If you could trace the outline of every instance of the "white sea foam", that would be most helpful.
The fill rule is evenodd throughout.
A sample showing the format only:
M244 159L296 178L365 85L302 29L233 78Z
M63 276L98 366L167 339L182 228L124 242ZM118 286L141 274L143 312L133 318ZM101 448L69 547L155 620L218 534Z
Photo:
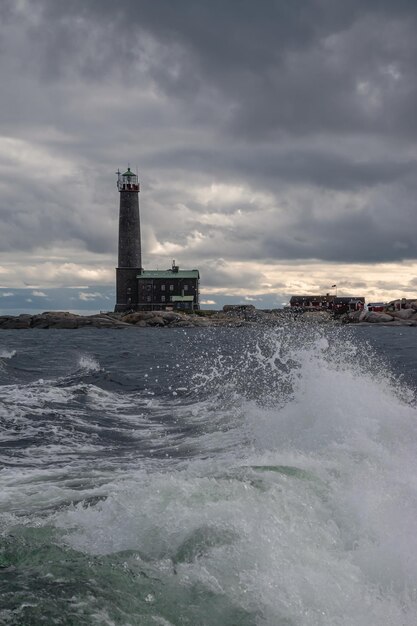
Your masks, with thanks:
M347 339L334 346L328 338L318 335L305 346L282 344L282 338L265 353L259 345L258 366L269 377L274 368L288 388L286 394L276 397L276 404L240 398L238 408L241 418L235 450L226 459L215 457L188 463L187 469L169 474L135 473L108 486L107 500L87 509L79 504L54 516L54 524L69 531L66 540L74 549L100 555L135 549L164 573L169 562L177 574L177 586L199 585L209 593L227 595L231 604L258 615L259 623L334 626L414 626L417 621L416 562L417 476L417 411L390 376L369 370L369 362ZM223 377L226 388L241 375L242 368ZM206 378L218 379L218 369ZM219 441L219 432L206 435ZM290 372L281 368L291 360Z
M154 472L148 458L145 469L117 470L95 485L96 478L82 469L87 486L83 490L58 476L32 469L13 482L7 472L0 476L0 492L9 504L17 493L16 512L30 506L35 510L73 500L73 504L37 521L65 532L62 541L83 555L115 559L128 550L150 578L138 575L137 580L161 580L161 594L151 588L157 623L168 623L157 611L174 597L176 602L192 590L194 607L205 594L214 601L225 601L252 616L245 624L299 626L414 626L417 622L417 532L417 410L408 391L373 356L342 335L288 328L260 336L247 350L228 357L219 352L190 384L198 383L198 393L211 388L214 393L182 405L173 400L170 405L173 421L193 429L185 443L200 449L200 457L186 459L180 468L169 463L166 471ZM148 409L153 417L164 408L157 397L146 406L140 394L120 395L84 384L85 396L91 408L113 418L120 408L120 423L147 425L141 411ZM153 436L171 441L158 424L154 431L136 431L145 438ZM90 506L88 500L92 494L104 498ZM85 425L85 414L71 417ZM51 448L51 454L61 454L59 448ZM205 623L201 617L188 623Z
M80 368L86 371L92 372L96 372L100 371L101 367L99 361L94 357L90 355L81 355L78 361L78 364Z
M22 407L29 407L34 410L39 407L42 411L46 403L66 403L70 400L74 393L73 389L66 389L52 385L50 382L46 382L42 379L26 386L20 385L4 385L0 387L0 400L6 404L13 412L17 411Z
M18 523L22 523L21 515L26 512L33 514L35 512L61 505L66 502L75 502L93 496L101 496L106 493L105 484L117 476L117 472L111 472L98 471L93 468L84 470L83 480L80 479L76 469L69 463L67 467L48 469L37 467L35 462L30 470L23 468L3 469L0 473L0 510L3 522L7 519L8 515L19 515L18 519L8 520L7 526ZM36 525L48 524L48 519L38 518ZM90 481L90 487L80 492L79 487L80 483L86 485ZM27 524L33 523L33 518L28 517Z
M16 354L16 350L0 349L0 359L12 359Z

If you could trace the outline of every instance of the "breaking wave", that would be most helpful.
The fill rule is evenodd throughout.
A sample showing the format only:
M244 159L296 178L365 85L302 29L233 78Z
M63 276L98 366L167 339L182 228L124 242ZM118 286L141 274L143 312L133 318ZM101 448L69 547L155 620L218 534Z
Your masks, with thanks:
M0 349L0 359L12 359L16 354L16 350L14 350Z
M107 389L105 376L90 383L89 370L75 378L24 387L12 399L13 385L0 392L17 424L28 425L35 440L43 418L47 428L57 427L57 439L51 442L49 462L32 465L37 447L27 441L25 457L0 475L1 508L5 529L0 565L11 590L0 616L1 623L45 623L124 624L283 626L398 626L414 626L417 620L416 563L417 471L417 411L414 391L393 370L388 359L350 331L291 325L276 330L179 333L172 331L173 354L155 333L137 337L152 337L150 355L135 378L142 350L131 350L132 335L117 334L118 341L126 341L125 387L105 356L99 355L107 376L120 382ZM80 368L100 372L99 360L92 367Z

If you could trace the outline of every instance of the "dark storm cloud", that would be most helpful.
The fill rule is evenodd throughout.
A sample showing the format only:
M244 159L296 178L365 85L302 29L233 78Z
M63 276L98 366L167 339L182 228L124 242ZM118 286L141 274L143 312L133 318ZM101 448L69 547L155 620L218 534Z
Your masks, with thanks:
M115 255L117 198L112 177L116 167L136 157L143 173L142 214L144 246L150 248L153 240L184 246L182 256L194 266L222 256L230 260L319 259L326 261L393 261L416 258L417 228L415 190L417 110L417 39L417 5L415 0L314 0L225 2L221 0L44 0L31 2L6 0L0 4L0 67L3 89L0 104L0 135L25 142L0 152L0 251L27 250L70 242L73 247ZM217 195L206 200L200 194L214 182L243 189L233 200ZM17 192L7 160L28 165L26 185ZM207 278L218 286L257 280L247 275L240 280L218 270L217 278ZM193 231L205 236L193 247L185 242ZM209 221L214 212L232 220L223 224ZM60 176L53 177L54 159L60 162Z
M184 148L163 153L149 154L144 158L142 165L169 169L176 168L191 171L203 171L219 178L225 171L232 180L240 177L256 185L256 181L261 181L262 188L266 184L276 189L276 182L305 183L327 188L344 190L389 183L417 172L417 159L393 159L388 155L384 155L371 161L361 159L361 155L351 156L340 154L329 148L327 152L308 148L283 150L278 146L274 149L255 146L251 150L241 151L225 147L220 155L214 150Z
M416 24L416 5L406 1L345 2L341 0L296 0L289 2L266 0L260 6L250 0L226 3L219 0L210 3L205 0L119 2L117 6L108 0L65 2L45 0L44 19L52 26L50 35L43 39L46 64L51 72L71 64L80 70L92 68L100 77L118 59L123 68L127 62L134 76L135 63L145 63L149 74L160 88L171 96L187 100L188 109L193 113L192 101L214 89L225 107L220 120L230 132L264 138L277 131L300 133L320 131L415 132L414 112L416 101L415 71L417 44L414 36ZM150 57L144 39L147 34L159 45ZM74 54L79 48L82 55Z
M303 222L303 227L292 231L303 233L303 239L292 238L265 238L262 242L264 255L270 258L317 258L325 261L342 262L347 263L353 261L367 263L388 262L411 257L415 254L414 248L417 234L415 227L408 235L403 235L401 240L394 241L391 233L383 229L376 219L367 214L340 215L337 219L319 220L306 217Z

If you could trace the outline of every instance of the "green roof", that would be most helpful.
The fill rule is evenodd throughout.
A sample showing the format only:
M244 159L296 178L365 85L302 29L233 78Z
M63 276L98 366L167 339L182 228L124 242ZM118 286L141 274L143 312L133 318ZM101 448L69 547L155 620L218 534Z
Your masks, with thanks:
M122 175L125 176L132 177L137 175L130 170L130 167L128 167L128 170Z
M136 277L139 279L166 279L166 280L178 278L190 278L199 279L199 271L195 269L191 270L178 270L176 273L171 270L144 270Z

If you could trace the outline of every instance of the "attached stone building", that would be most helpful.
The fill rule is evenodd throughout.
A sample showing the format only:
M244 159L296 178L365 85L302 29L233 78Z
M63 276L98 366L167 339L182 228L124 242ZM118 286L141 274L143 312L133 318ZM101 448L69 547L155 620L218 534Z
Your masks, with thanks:
M138 308L145 310L155 310L178 309L186 310L190 311L199 309L199 271L195 269L191 270L181 270L174 263L171 269L165 270L144 270L137 276L138 286Z

